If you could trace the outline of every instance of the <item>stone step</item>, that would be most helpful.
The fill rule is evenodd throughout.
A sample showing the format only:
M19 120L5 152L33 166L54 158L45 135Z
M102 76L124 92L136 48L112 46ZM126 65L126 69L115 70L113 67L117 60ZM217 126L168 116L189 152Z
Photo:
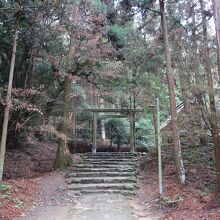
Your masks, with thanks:
M101 161L95 160L97 161L91 160L83 160L83 161L76 163L79 164L86 164L101 165L133 165L133 166L137 164L131 161L107 161L99 160Z
M66 184L77 183L87 184L98 183L137 183L137 179L134 177L77 177L75 178L69 178L66 182L68 183Z
M92 164L80 163L82 164L77 164L73 165L73 168L114 168L129 169L134 168L134 167L133 163L132 165L122 165L118 164L120 165L116 164Z
M87 168L81 167L83 168L73 168L73 170L71 171L76 172L135 172L135 168L120 168L116 167L112 168Z
M137 173L135 172L79 172L77 173L69 173L68 172L67 177L107 177L105 176L114 177L119 177L119 176L123 177L136 176Z
M88 156L84 157L86 156L82 156L80 157L84 160L89 159L106 160L109 160L107 159L112 160L116 160L114 159L123 160L133 160L138 159L138 158L130 156L125 157L119 156L113 156L115 157L109 156Z
M136 154L135 155L131 154L113 154L107 153L109 154L98 153L94 154L90 153L81 155L82 157L86 158L90 157L91 158L97 157L95 158L102 158L106 157L111 158L118 158L116 157L121 158L137 158L140 156Z
M87 190L106 190L110 189L115 190L129 190L133 191L137 188L137 184L131 183L109 183L91 184L78 184L74 183L67 186L68 191L69 190L74 190L78 191Z
M127 190L114 190L110 189L106 190L98 190L96 189L90 190L82 189L84 190L76 191L74 192L77 194L121 194L125 196L130 196L135 195L135 191Z
M82 161L91 162L89 161L94 162L130 162L135 163L139 160L135 158L135 159L133 158L129 159L131 158L127 159L125 157L124 159L108 158L104 159L106 158L86 158L82 159Z
M117 161L118 160L119 161L128 160L132 161L131 160L135 161L136 159L132 157L106 157L108 156L104 157L99 157L93 156L95 157L90 156L92 157L85 157L87 158L81 157L81 160L112 160Z
M127 155L138 156L141 154L136 152L135 153L129 152L97 152L95 153L89 152L83 154L86 155Z
M89 156L97 156L95 155L100 156L107 156L105 155L110 156L108 155L115 156L128 156L137 157L141 155L140 153L128 153L130 152L126 153L124 152L122 153L118 152L120 153L114 152L98 152L94 154L95 153L90 152L88 153L86 153L82 155Z
M95 154L90 153L80 154L81 160L76 163L72 168L69 174L67 174L68 179L66 181L68 185L67 189L72 190L76 193L78 192L83 194L96 193L120 193L125 195L129 195L134 194L135 190L137 187L137 175L138 171L137 166L137 162L139 154L128 153L106 152L99 152Z

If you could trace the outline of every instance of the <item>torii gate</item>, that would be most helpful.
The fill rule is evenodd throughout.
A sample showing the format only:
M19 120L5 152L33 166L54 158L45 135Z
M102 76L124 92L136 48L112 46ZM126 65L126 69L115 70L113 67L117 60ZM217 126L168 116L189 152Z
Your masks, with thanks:
M135 120L134 120L136 111L137 112L143 112L143 110L141 109L86 109L93 112L93 140L92 153L96 154L96 144L97 124L97 117L104 118L122 118L129 117L130 119L130 149L133 154L135 150ZM161 196L163 192L162 179L162 160L161 155L160 134L160 119L159 102L159 98L157 98L156 101L156 105L150 105L148 106L151 110L153 114L153 121L155 133L155 144L158 150L158 161L159 191L159 192ZM99 113L119 113L121 114L113 115L99 115Z
M141 109L86 109L88 110L92 112L93 112L93 134L92 136L93 138L92 153L96 154L97 140L96 138L97 134L97 118L129 118L130 120L130 150L133 154L135 151L135 114L138 112L143 112L143 110ZM105 113L118 113L116 114L110 114L112 115L106 114L102 114Z

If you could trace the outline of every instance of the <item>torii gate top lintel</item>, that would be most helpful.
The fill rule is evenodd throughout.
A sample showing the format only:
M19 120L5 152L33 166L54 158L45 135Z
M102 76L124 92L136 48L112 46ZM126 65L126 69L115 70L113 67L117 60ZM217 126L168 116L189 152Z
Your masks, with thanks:
M107 112L111 113L114 112L119 112L117 113L126 112L142 112L145 110L141 109L123 109L125 108L121 109L107 109L100 108L96 109L85 109L93 112L104 112L102 113Z

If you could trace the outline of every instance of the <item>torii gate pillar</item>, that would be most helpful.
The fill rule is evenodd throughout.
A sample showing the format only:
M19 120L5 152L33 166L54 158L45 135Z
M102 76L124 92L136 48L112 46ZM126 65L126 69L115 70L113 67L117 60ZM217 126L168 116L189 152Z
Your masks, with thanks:
M134 113L132 112L130 112L130 150L133 154L135 151L135 128Z
M93 114L93 138L92 153L96 154L94 153L96 153L96 149L97 143L96 144L97 140L96 138L97 128L97 114L95 111Z

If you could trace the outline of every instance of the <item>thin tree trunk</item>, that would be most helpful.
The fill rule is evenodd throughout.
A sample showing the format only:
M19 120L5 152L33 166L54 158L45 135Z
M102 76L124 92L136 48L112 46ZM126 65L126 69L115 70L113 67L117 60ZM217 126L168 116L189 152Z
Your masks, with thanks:
M195 5L192 1L193 6L192 4L191 14L192 12L192 55L194 55L190 58L192 58L192 65L195 76L196 95L198 92L200 95L201 85L200 87L201 81L201 79L199 71L199 64L198 47L197 41L196 26L196 20L195 9Z
M213 8L215 23L216 34L217 42L218 60L218 68L219 78L220 76L220 1L218 0L212 0L213 4Z
M178 72L180 84L182 95L182 97L184 105L184 109L186 113L190 112L189 97L189 91L188 93L189 88L187 83L188 73L184 69L183 61L181 56L182 52L181 48L182 44L181 46L182 43L180 39L181 39L182 35L181 35L177 38L175 38L176 51L175 55L177 60L178 65L177 69L178 69L177 73Z
M199 51L197 40L196 27L196 18L195 7L196 3L192 2L192 7L191 11L192 15L192 56L192 68L194 73L195 79L194 90L194 94L199 101L199 103L201 99L202 101L203 95L202 89L204 85L202 79L199 69L200 60L198 51ZM202 115L201 111L199 111L197 112L199 120L195 122L195 119L198 117L193 117L194 123L192 120L192 123L197 124L196 129L200 130L197 132L199 136L199 145L203 145L202 144L204 140L205 132L203 127L201 123L202 121ZM194 135L192 136L195 136L194 132L190 132Z
M169 48L168 32L167 27L167 23L165 15L164 0L159 0L160 6L161 19L163 36L164 42L164 46L166 62L167 78L168 83L169 91L170 106L171 120L173 135L173 140L175 156L176 167L177 169L177 174L179 183L184 184L185 182L185 171L183 163L181 148L179 130L177 118L176 103L175 99L174 82L171 63L171 58Z
M183 44L182 39L183 35L181 31L181 33L178 33L178 32L173 35L173 39L174 39L171 43L175 49L174 50L174 55L176 58L176 65L177 71L179 78L180 85L181 89L183 102L184 104L184 108L185 112L189 112L190 111L189 100L189 91L188 93L189 87L187 80L188 82L189 75L187 71L185 70L184 66L184 62L182 57L183 53L182 48L183 48ZM176 13L176 9L175 8L171 2L168 2L168 9L170 14L174 14ZM179 16L184 16L182 12L182 9L180 5L178 9Z
M209 91L209 97L211 117L211 128L213 143L214 143L215 157L217 169L218 180L219 188L220 186L220 143L219 136L218 121L215 103L215 98L213 82L212 76L212 72L210 64L210 55L208 46L208 42L207 27L206 20L204 12L204 5L203 0L200 0L201 11L202 15L203 32L204 40L204 55L205 67L207 76Z
M2 180L3 175L4 163L6 147L7 135L8 126L9 116L11 104L11 97L13 78L14 74L15 62L17 47L18 32L19 28L19 24L20 12L17 12L17 14L15 30L13 42L12 55L10 67L9 78L8 88L7 93L6 104L4 114L4 118L2 130L1 144L0 149L0 180Z
M31 88L32 86L33 80L35 69L35 60L33 56L34 56L33 53L34 53L32 49L31 60L31 67L27 70L25 78L25 83L24 88Z
M194 122L194 120L192 116L189 96L189 87L187 83L188 74L187 71L184 70L183 63L181 55L182 54L181 47L179 43L180 39L176 39L176 53L175 55L177 59L178 64L178 68L177 72L179 76L179 80L182 93L182 97L184 106L184 128L183 128L186 132L186 143L189 145L195 145L195 132L187 132L192 129Z

